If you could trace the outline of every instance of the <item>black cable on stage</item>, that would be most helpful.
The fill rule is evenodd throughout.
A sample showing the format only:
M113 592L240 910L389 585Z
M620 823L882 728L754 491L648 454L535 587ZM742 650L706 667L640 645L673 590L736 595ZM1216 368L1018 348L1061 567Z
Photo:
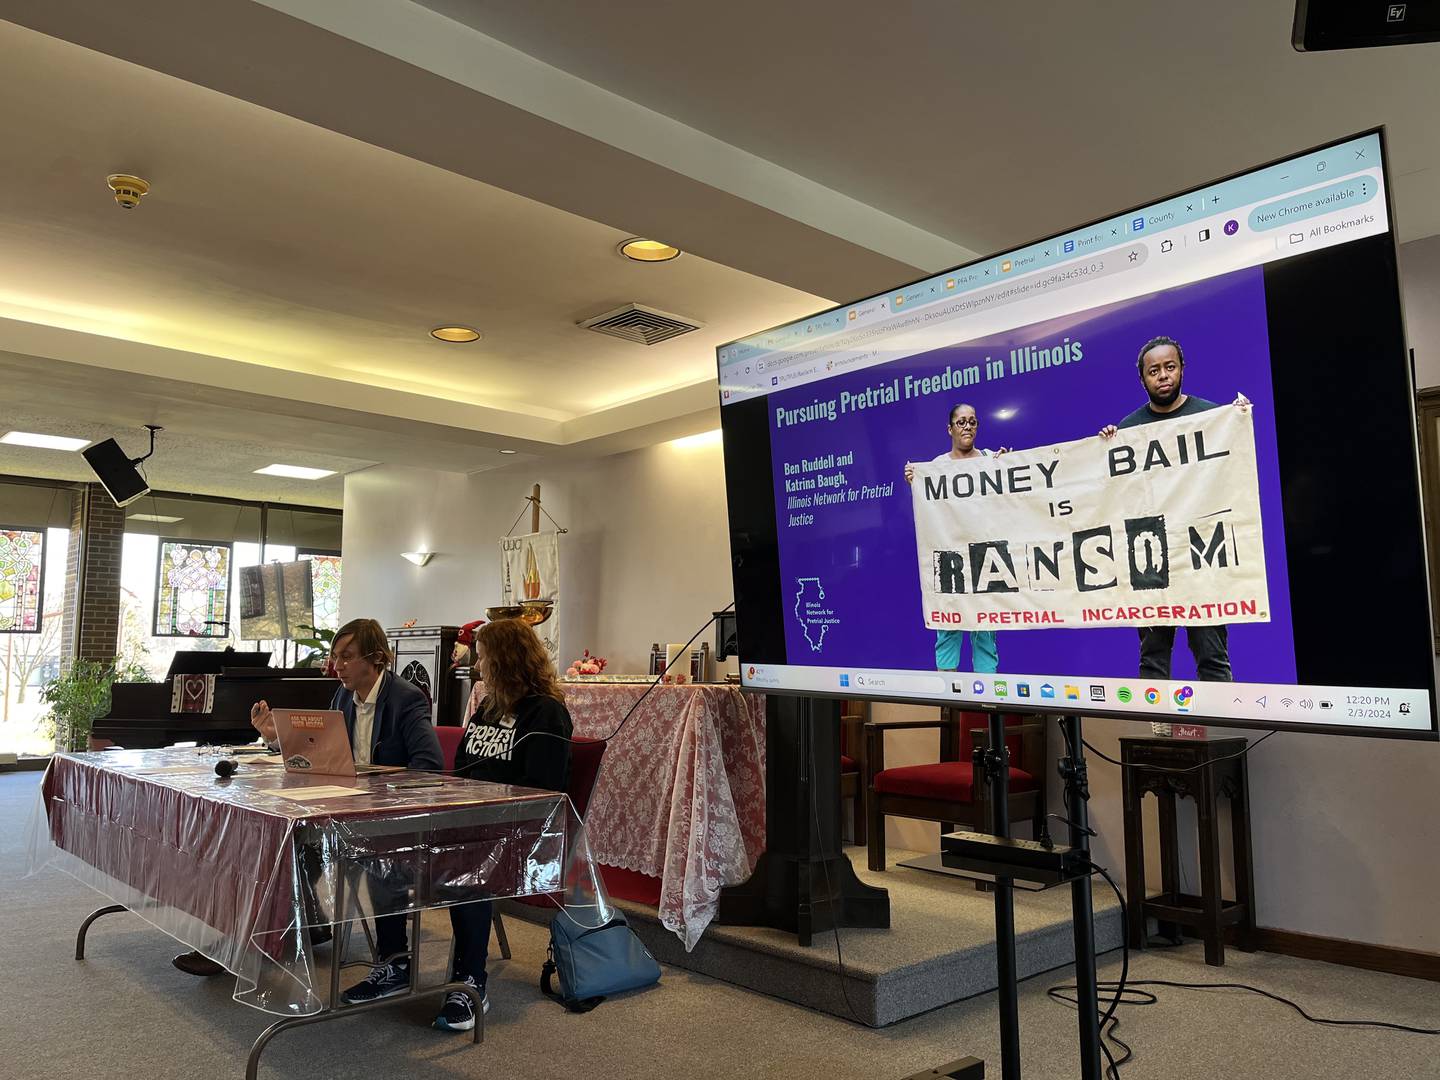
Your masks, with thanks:
M1133 1049L1115 1034L1120 1022L1116 1013L1120 1003L1141 1004L1153 1004L1153 995L1148 995L1152 1001L1125 1000L1129 972L1128 915L1122 894L1106 869L1092 862L1090 870L1101 875L1116 894L1121 916L1121 933L1122 967L1120 980L1116 982L1096 982L1097 1000L1101 989L1113 992L1108 1008L1100 1017L1097 1025L1101 1036L1099 1045L1107 1061L1105 1076L1111 1080L1119 1080L1119 1067L1133 1057ZM1078 1006L1078 987L1074 984L1048 988L1047 995L1053 999ZM1123 1051L1119 1057L1115 1057L1106 1042L1107 1037ZM1077 997L1067 997L1067 993L1075 993Z
M863 1024L848 995L840 931L834 912L835 893L828 869L828 860L822 858L821 862L831 906L832 930L834 937L837 956L838 976L843 998L851 1017L855 1022ZM810 785L812 810L817 839L821 830L815 784Z
M1100 1016L1097 1026L1100 1034L1099 1046L1107 1061L1105 1076L1111 1080L1119 1080L1119 1067L1133 1057L1133 1049L1115 1034L1120 1022L1116 1012L1126 990L1129 968L1129 937L1128 914L1123 895L1107 870L1092 861L1090 867L1092 873L1100 873L1116 894L1121 918L1122 973L1118 984L1096 984L1098 1005L1098 993L1102 985L1115 990L1108 1009ZM1051 987L1046 994L1054 999L1074 1004L1078 1008L1078 986L1072 984L1068 986ZM1062 719L1057 718L1071 763L1079 758L1079 749L1072 738L1072 732ZM1117 1060L1106 1042L1107 1037L1123 1051ZM1071 814L1068 782L1064 790L1064 805ZM1066 991L1077 994L1074 999L1063 996ZM1087 830L1092 836L1095 830ZM1082 737L1081 744L1087 746Z

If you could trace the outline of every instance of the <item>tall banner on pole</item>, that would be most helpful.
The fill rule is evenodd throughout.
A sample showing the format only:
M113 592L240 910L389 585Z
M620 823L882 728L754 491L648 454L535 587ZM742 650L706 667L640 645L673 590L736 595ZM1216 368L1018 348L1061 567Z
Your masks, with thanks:
M1268 622L1270 616L1258 490L1253 418L1249 411L1227 406L1190 416L1121 430L1110 439L1090 438L1003 454L914 465L912 490L925 627L936 630L1008 630L1108 626L1183 626Z
M552 658L558 665L559 632L561 615L559 601L559 534L554 531L504 537L500 539L502 570L502 604L518 604L525 600L551 599L555 609L547 621L534 628L544 642Z

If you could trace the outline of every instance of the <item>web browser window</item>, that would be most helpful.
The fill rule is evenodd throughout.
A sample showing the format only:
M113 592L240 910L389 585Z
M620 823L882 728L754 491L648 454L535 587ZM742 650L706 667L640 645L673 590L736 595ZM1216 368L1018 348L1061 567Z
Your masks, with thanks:
M1169 719L1181 714L1227 723L1434 736L1433 666L1414 417L1380 131L1344 140L722 346L717 349L743 681L769 690Z

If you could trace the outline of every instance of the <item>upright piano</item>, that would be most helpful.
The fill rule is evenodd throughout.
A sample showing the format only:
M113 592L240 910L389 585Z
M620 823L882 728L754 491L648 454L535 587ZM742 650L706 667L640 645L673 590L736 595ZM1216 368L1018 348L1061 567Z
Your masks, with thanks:
M317 670L238 666L227 666L230 661L247 654L209 653L223 660L213 678L213 699L206 686L186 705L183 694L176 691L175 678L205 679L207 675L172 675L160 683L117 683L112 686L110 712L93 725L92 737L125 748L156 748L182 742L219 745L253 742L257 736L249 721L252 704L263 699L273 708L327 709L338 685L337 680ZM177 711L175 707L195 709L199 705L203 711ZM196 665L182 664L188 670Z

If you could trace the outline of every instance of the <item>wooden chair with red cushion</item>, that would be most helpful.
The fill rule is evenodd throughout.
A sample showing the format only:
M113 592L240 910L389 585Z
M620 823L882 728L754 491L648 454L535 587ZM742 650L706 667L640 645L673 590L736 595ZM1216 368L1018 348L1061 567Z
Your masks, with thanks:
M962 827L975 831L992 832L993 822L986 784L975 783L972 748L987 744L988 719L984 714L944 708L937 719L867 723L868 866L872 871L886 870L885 816L901 816L941 822L943 832ZM1021 821L1030 820L1033 835L1045 817L1046 731L1042 717L1006 716L1006 743L1010 756L1009 811L1012 828ZM937 727L940 732L940 760L936 763L886 769L884 762L884 738L886 731Z
M578 816L583 819L596 782L604 753L607 745L605 741L575 735L571 743L571 770L566 792ZM498 907L493 911L492 925L502 958L511 959L511 952L503 919ZM515 902L537 907L559 906L559 898L550 894L514 897Z
M452 772L455 767L456 756L463 732L463 727L447 725L437 725L434 729L441 747L443 760L443 768L445 772Z

